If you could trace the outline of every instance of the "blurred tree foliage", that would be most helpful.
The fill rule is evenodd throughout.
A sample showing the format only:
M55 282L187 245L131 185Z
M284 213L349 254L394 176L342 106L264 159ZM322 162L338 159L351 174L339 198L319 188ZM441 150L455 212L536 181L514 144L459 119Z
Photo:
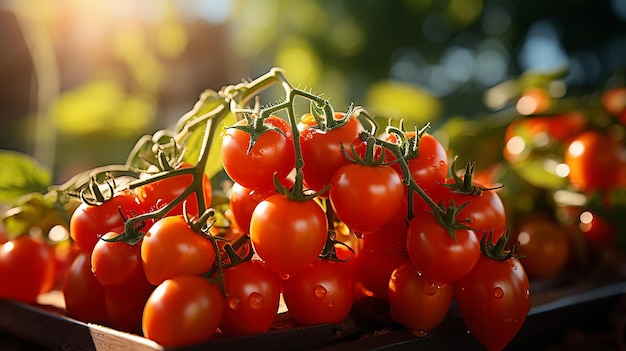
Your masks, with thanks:
M0 121L6 125L0 135L0 147L28 152L53 169L56 178L62 180L78 171L98 165L121 162L139 136L170 124L190 109L204 88L216 89L244 78L254 78L276 65L284 68L291 81L329 97L337 110L345 109L352 101L383 117L402 118L421 126L430 121L436 129L450 120L483 120L491 108L500 109L507 105L489 106L484 99L486 90L531 70L567 70L562 80L569 90L592 90L602 85L626 63L626 5L621 0L558 0L554 1L524 0L298 0L205 0L114 1L108 2L18 0L5 2L0 14L4 51L10 53L0 63ZM478 146L474 150L494 151L494 147ZM490 128L501 126L504 120L496 120ZM456 130L477 131L478 126Z

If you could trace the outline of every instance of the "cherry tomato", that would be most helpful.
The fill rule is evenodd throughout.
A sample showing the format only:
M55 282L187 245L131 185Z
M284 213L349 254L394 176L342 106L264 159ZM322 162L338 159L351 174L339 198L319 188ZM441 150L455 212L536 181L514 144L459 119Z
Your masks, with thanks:
M105 304L105 290L95 277L91 269L91 260L88 254L81 252L74 260L66 274L64 279L62 288L66 309L68 315L81 321L89 323L108 324L108 316Z
M480 257L480 244L475 234L472 230L459 229L455 230L455 239L450 234L437 220L433 214L423 211L410 220L407 238L407 249L408 255L415 269L428 278L440 284L451 283L461 278L470 272Z
M290 200L280 193L269 197L259 203L252 214L250 226L250 239L257 254L276 274L289 274L305 268L317 258L325 244L328 234L328 223L324 212L320 206L315 200L295 201Z
M225 131L222 142L221 151L222 161L224 169L231 179L245 187L252 189L274 189L274 173L276 173L277 179L282 183L293 169L295 164L295 150L293 142L293 135L289 123L277 116L271 116L264 120L265 124L270 125L281 130L283 134L274 130L267 131L260 135L249 151L250 139L250 134L236 128L229 128ZM237 122L235 126L244 125L248 122L244 119Z
M451 284L440 286L419 274L409 262L400 266L393 271L390 278L388 288L388 299L390 311L390 317L395 321L400 323L412 333L418 336L423 336L441 324L445 318L452 302L453 296L453 288Z
M189 174L179 175L180 176L171 177L141 186L135 189L138 200L145 210L143 211L153 211L165 207L186 190L191 184L193 180L193 175ZM193 192L165 215L174 215L183 214L183 204L186 200L185 206L188 214L197 217L200 215L196 196ZM203 196L206 208L210 207L212 200L212 185L210 180L205 173L202 180ZM191 163L183 163L177 167L179 169L192 167Z
M454 296L459 310L466 326L470 333L489 351L502 350L517 334L524 322L530 307L530 293L529 282L523 267L519 260L514 258L504 261L499 261L482 256L469 274L454 283Z
M124 225L124 217L131 218L145 211L134 194L125 191L117 194L107 201L99 205L89 205L85 203L81 203L77 208L72 215L69 228L71 237L78 246L85 252L90 254L101 236L113 229Z
M290 314L297 322L303 325L311 325L327 323L339 324L346 318L350 311L354 302L353 287L353 280L343 262L336 262L319 258L310 265L304 269L290 276L284 283L283 296Z
M608 221L607 219L592 211L581 211L578 217L578 226L580 231L584 234L585 240L591 251L596 253L601 252L609 248L616 247L619 243L619 233L615 226Z
M153 289L153 286L148 282L142 265L141 254L141 242L133 245L128 244L120 241L114 242L103 240L99 240L95 246L91 255L91 264L92 270L96 278L105 289L110 292L142 292ZM119 231L113 231L101 236L105 239L111 239L119 235Z
M4 298L17 300L29 303L35 302L39 294L49 291L53 286L56 280L55 272L55 263L53 254L49 246L41 240L32 237L28 235L22 235L5 243L0 246L0 298Z
M304 115L299 125L302 157L304 162L304 166L302 170L304 176L304 180L308 187L315 191L320 191L329 184L334 173L342 166L349 164L351 161L346 158L342 150L342 145L349 153L351 145L357 148L364 143L359 138L360 133L366 130L356 116L351 116L347 123L338 128L325 131L316 128L316 124L313 117L310 113ZM335 114L334 118L338 120L344 118L345 114L339 112Z
M568 176L570 183L582 192L587 192L598 191L605 192L617 186L626 185L626 161L625 156L626 152L622 141L615 138L610 134L591 129L581 134L568 145L565 155L564 162L568 165L570 170Z
M282 280L267 267L263 261L255 260L250 260L224 269L224 278L225 296L223 314L220 329L224 335L231 337L236 336L252 335L267 332L272 326L277 314L282 286Z
M256 205L269 196L275 194L275 189L257 190L253 190L245 187L238 183L234 183L231 190L230 197L230 208L237 224L244 233L249 233L250 227L250 220Z
M544 279L554 277L562 271L568 261L570 250L568 234L556 221L541 214L534 214L522 220L518 227L517 232L515 237L518 244L518 252L521 262L524 266L526 272L530 278Z
M222 318L223 308L223 297L218 286L210 283L203 278L196 276L178 276L165 281L155 289L146 302L142 318L143 336L167 347L180 347L208 341L216 332Z
M197 232L187 223L183 215L165 217L156 222L148 231L141 242L141 261L147 280L153 285L159 285L165 280L178 275L201 275L209 271L215 262L216 253L212 243L208 238Z
M378 230L392 218L402 206L404 195L404 186L399 175L390 166L368 166L355 163L351 163L338 169L332 177L328 196L332 207L337 217L356 233L368 234Z

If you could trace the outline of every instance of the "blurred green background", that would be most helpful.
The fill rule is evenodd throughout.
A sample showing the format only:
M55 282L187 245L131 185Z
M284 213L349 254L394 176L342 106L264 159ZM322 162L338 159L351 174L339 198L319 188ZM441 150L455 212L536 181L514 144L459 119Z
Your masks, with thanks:
M83 170L110 163L123 163L138 137L170 125L191 108L204 88L215 89L263 74L273 66L283 67L290 82L328 97L337 110L345 110L351 101L383 117L404 118L422 125L430 120L434 127L452 117L477 118L504 108L506 99L488 91L528 72L548 73L562 72L558 82L570 92L590 92L608 84L623 84L623 69L626 64L626 0L393 0L389 1L325 0L125 0L103 1L58 0L0 0L0 148L26 152L54 171L57 184Z

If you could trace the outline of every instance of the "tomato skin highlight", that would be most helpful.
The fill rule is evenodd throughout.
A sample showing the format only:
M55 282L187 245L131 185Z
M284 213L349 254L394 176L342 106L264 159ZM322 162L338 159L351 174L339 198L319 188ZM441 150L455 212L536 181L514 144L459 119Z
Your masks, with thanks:
M247 152L250 141L250 134L235 128L226 129L222 142L221 151L222 161L224 170L232 180L250 189L275 189L273 180L275 171L279 182L283 183L295 165L295 150L293 142L293 135L289 123L277 116L269 116L264 122L282 130L283 134L273 130L263 133L256 141L253 147ZM234 125L243 125L248 122L244 119Z
M263 261L255 260L250 260L224 269L225 296L223 314L220 329L225 336L232 337L260 334L268 331L275 320L279 305L282 282L280 278L268 268Z
M259 203L252 214L250 226L250 239L257 254L277 274L288 274L296 272L306 267L317 258L325 244L328 233L328 223L324 212L318 203L312 199L303 201L291 201L281 194L271 196Z
M466 326L473 336L490 351L502 350L517 334L524 322L530 307L530 290L528 278L522 265L519 260L514 258L504 261L493 260L481 255L480 259L473 270L467 276L454 283L454 295L459 310Z
M195 232L185 220L183 215L163 217L150 228L142 240L140 253L142 266L148 281L153 285L159 285L165 280L178 275L200 275L209 271L215 262L215 250L210 240Z
M463 277L471 271L480 257L480 244L475 234L472 230L457 229L455 232L456 238L452 238L445 228L440 224L432 213L422 212L410 220L407 238L407 251L410 259L416 270L428 278L438 283L451 283Z
M369 166L353 163L340 167L332 177L328 196L332 207L337 217L356 233L365 234L375 232L391 220L403 204L404 194L404 186L399 175L390 166Z
M431 331L441 324L445 318L452 303L453 295L453 288L451 284L440 286L419 274L409 262L400 266L393 271L390 278L388 286L388 299L390 310L390 317L395 321L400 323L411 332L420 336Z
M51 248L43 241L27 235L22 235L7 242L0 247L0 298L12 299L24 302L31 303L35 302L39 294L46 292L51 290L56 280L55 262Z
M216 332L222 318L222 311L223 297L218 286L210 283L203 278L196 276L178 276L165 281L155 289L146 302L142 318L142 328L144 336L166 347L179 347L207 342Z
M350 311L354 302L353 287L353 281L349 273L348 268L344 266L342 262L335 262L319 258L310 265L304 269L290 276L284 283L283 296L290 313L297 322L304 325L311 325L327 323L339 324L346 318Z

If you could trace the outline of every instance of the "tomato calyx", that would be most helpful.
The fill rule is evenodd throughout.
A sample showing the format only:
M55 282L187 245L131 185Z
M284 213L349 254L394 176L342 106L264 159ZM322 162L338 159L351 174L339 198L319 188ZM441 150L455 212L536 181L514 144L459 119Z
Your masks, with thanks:
M455 157L452 162L450 171L452 178L455 182L447 184L441 184L446 187L447 187L452 191L456 193L470 195L481 195L483 191L497 190L503 187L503 185L498 186L489 188L478 186L473 180L473 176L475 169L476 163L468 161L465 168L465 172L462 179L457 173L456 170L456 162L459 157Z
M246 152L250 152L256 142L263 133L270 131L274 131L284 136L285 136L284 132L279 128L275 126L268 123L264 123L265 117L263 117L244 112L243 115L246 122L245 124L238 124L227 127L227 129L237 129L250 135L250 139L249 144Z
M342 118L335 118L335 113L331 105L326 100L320 101L315 100L310 102L310 113L317 123L311 127L315 128L323 132L325 132L340 128L348 123L348 122L354 115L358 115L361 110L361 107L356 107L352 104L349 105L348 109Z
M96 175L92 175L88 184L88 186L80 190L79 195L81 201L89 205L96 206L101 204L112 198L114 196L115 188L115 180L109 173L105 174L106 180L105 178L104 184L108 189L105 195L101 188L101 183L98 182Z
M473 230L471 227L462 223L456 218L458 214L469 202L462 203L461 205L457 206L454 200L451 200L449 205L445 211L435 211L434 214L439 224L443 226L454 241L456 241L456 230ZM472 221L470 219L466 219L462 222L469 223Z
M422 137L430 127L430 122L420 129L414 124L415 131L408 135L404 127L404 120L401 120L399 127L395 127L391 125L388 125L385 130L388 134L393 135L397 140L396 144L400 146L403 157L403 159L408 160L419 157L419 153L418 146L420 141Z
M488 235L484 235L481 240L480 246L482 254L488 258L500 261L506 261L512 258L522 258L516 253L517 246L513 245L510 249L505 249L508 242L510 233L509 229L507 228L502 236L498 240L494 245L492 240L493 234L493 230L490 231Z

